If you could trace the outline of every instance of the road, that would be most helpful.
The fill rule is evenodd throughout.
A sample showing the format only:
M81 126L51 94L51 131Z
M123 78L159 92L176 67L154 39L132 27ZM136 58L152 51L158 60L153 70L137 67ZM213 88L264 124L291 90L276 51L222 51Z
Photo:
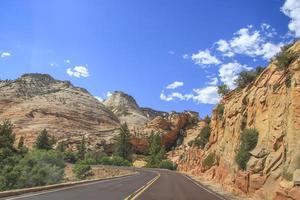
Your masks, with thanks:
M167 170L147 169L140 169L138 174L130 176L107 180L65 188L52 190L6 198L6 199L13 200L17 199L20 200L119 200L123 199L130 200L128 199L145 200L216 200L225 199L211 192L189 178L179 173Z

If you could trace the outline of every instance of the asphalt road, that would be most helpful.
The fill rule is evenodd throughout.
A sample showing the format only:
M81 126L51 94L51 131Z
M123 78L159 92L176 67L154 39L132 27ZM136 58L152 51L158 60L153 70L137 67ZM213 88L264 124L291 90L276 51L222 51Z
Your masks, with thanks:
M21 200L119 200L127 198L127 199L146 200L219 200L223 198L203 188L203 187L187 177L179 173L166 170L148 170L139 170L139 174L137 174L130 176L96 182L87 184L79 185L72 187L52 190L36 193L32 193L20 196L5 198L12 200L16 199Z

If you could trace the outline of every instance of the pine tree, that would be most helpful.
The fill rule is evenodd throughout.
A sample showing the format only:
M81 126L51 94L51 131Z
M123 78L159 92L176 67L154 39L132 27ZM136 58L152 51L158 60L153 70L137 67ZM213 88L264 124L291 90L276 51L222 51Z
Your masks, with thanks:
M83 160L85 158L86 150L85 139L83 135L81 142L77 147L78 152L77 155L77 156L79 160Z
M44 129L38 136L36 140L35 147L35 148L40 149L47 150L51 150L52 148L52 143L49 137L49 135L46 129Z
M13 127L12 123L8 120L4 120L2 124L0 124L0 162L4 159L10 156L12 156L15 151L14 144L15 140L15 136L12 131Z
M122 124L119 130L120 131L119 134L116 138L116 151L115 153L119 156L127 160L131 161L132 159L132 151L131 136L130 132L126 123Z
M149 161L148 162L150 167L158 167L161 161L164 159L165 155L165 148L162 144L161 138L158 134L154 134L152 133L149 139L150 139L149 157Z

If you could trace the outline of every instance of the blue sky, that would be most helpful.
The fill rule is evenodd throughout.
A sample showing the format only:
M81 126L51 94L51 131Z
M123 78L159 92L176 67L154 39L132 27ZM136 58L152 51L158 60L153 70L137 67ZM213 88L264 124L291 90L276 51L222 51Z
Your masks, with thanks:
M140 0L47 0L43 1L35 0L22 1L18 0L2 0L0 4L0 57L1 79L14 79L25 73L33 72L48 73L57 79L70 80L74 85L86 88L95 96L105 98L107 93L117 90L121 90L134 96L140 105L166 111L196 110L202 116L209 114L217 101L216 88L217 84L225 83L234 89L234 80L238 72L242 70L248 70L259 65L266 65L268 61L280 48L284 44L300 36L300 4L298 0L253 0L249 1L231 0L222 1L216 0L209 1L199 0L154 0L150 1Z

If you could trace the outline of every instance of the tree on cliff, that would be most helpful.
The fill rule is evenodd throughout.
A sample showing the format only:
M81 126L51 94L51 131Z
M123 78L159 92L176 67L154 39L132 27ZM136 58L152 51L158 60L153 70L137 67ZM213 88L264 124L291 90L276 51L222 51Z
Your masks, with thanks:
M77 156L79 160L83 160L85 158L86 150L85 140L84 136L83 136L81 141L79 145L77 145L77 151L78 149Z
M131 161L132 159L132 151L131 136L130 132L126 123L123 123L119 129L119 134L116 138L116 144L115 154L127 160Z
M46 150L50 150L52 149L52 145L53 145L51 140L50 139L49 135L46 129L44 129L38 136L36 140L36 141L35 145L36 149Z
M223 96L227 95L230 91L229 87L225 84L221 84L223 85L219 85L218 88L218 94L223 97Z

